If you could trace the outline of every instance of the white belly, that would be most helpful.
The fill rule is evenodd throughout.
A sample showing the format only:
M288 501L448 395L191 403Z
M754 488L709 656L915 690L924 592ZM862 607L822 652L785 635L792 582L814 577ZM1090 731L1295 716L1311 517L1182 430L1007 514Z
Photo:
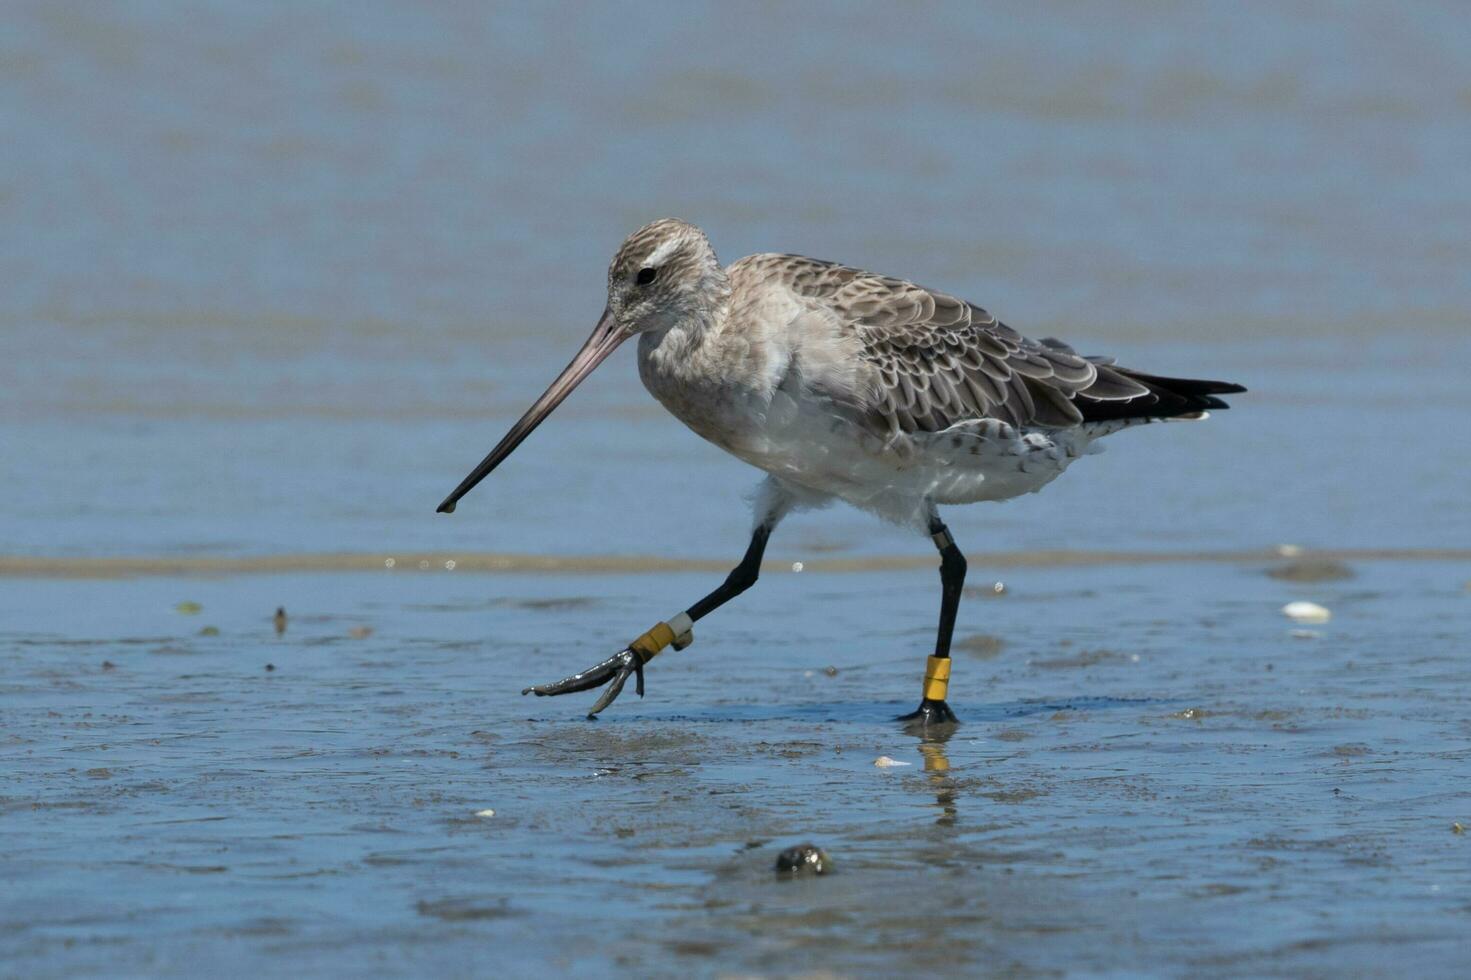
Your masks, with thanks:
M1007 424L988 420L958 425L938 434L900 435L889 443L835 410L830 403L778 390L768 399L719 387L700 392L685 386L648 385L657 398L696 433L750 464L803 489L836 497L898 523L923 526L929 502L948 504L1007 499L1039 490L1086 452L1095 435L1084 430L1019 432Z

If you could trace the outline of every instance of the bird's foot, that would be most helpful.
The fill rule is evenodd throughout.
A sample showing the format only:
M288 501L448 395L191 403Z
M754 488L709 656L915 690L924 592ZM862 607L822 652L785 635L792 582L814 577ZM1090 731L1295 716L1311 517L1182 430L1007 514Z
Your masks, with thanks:
M556 696L586 690L608 684L606 689L588 712L589 721L595 719L596 715L610 705L621 693L630 675L636 676L636 692L641 698L644 693L644 659L631 649L626 648L613 656L582 671L556 682L524 688L522 695L533 694L539 696Z
M679 613L667 622L660 622L613 656L585 670L553 683L528 687L521 693L542 696L554 696L586 690L607 684L606 689L587 713L591 721L620 695L630 674L636 677L636 691L641 698L644 694L644 666L668 645L681 650L693 642L692 621L687 613Z
M951 670L951 661L947 655L938 655L927 658L922 700L916 711L895 719L905 723L907 729L925 731L937 726L958 724L958 719L945 701Z
M914 712L900 716L896 720L904 722L907 728L928 729L943 725L955 725L959 723L957 717L944 700L925 698Z

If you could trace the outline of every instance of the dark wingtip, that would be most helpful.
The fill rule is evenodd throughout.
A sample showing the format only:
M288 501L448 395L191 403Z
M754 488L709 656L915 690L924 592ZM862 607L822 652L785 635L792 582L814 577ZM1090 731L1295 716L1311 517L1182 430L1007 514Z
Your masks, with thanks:
M1138 418L1172 418L1189 416L1207 410L1225 410L1231 407L1217 395L1243 393L1248 389L1236 383L1209 380L1162 377L1122 368L1114 368L1118 373L1148 389L1151 397L1095 401L1079 400L1077 404L1086 422Z
M450 514L454 513L457 505L456 501L447 499L438 506L436 513Z
M1230 408L1229 404L1222 399L1218 395L1243 393L1247 391L1246 387L1234 383L1216 382L1211 384L1208 394L1201 394L1194 397L1205 403L1208 408L1216 410L1225 410Z

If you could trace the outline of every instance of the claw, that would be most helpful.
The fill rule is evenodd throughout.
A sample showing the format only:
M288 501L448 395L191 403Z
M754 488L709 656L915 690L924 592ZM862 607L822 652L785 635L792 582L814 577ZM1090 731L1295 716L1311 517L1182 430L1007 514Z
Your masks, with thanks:
M621 693L630 675L636 676L636 691L641 698L644 694L644 661L630 649L624 650L585 670L553 683L523 688L522 695L533 694L539 696L555 696L587 690L607 684L608 686L589 711L588 718L592 719L612 703Z
M629 676L633 672L632 668L625 667L617 672L610 683L588 712L588 720L594 720L597 714L610 705L620 694Z
M522 694L534 694L538 696L554 696L586 690L603 685L627 664L628 659L633 657L630 651L625 650L591 667L556 682L543 685L536 685L523 689Z

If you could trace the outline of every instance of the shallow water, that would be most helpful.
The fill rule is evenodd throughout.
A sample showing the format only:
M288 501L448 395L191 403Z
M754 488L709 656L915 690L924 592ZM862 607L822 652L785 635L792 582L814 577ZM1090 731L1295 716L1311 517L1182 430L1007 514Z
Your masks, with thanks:
M1227 4L929 10L870 5L483 8L475 6L46 3L10 4L0 42L0 221L0 750L10 777L0 789L0 961L17 974L363 972L887 975L916 968L1048 974L1455 974L1470 959L1466 767L1471 453L1457 401L1470 360L1471 62L1456 5L1238 8ZM888 718L911 707L937 601L930 544L843 508L794 517L774 537L762 585L700 626L697 646L656 662L643 703L629 693L597 724L580 720L589 698L523 701L516 691L586 665L705 591L744 549L753 472L689 434L645 395L622 351L449 519L432 510L568 358L602 309L606 259L630 229L666 213L704 225L723 258L787 249L908 276L983 304L1020 329L1155 372L1227 378L1252 388L1208 423L1126 432L1037 497L945 515L972 559L952 700L966 724L943 743L906 736ZM1303 545L1349 564L1351 578L1266 577L1278 544ZM832 877L781 883L769 871L779 849L810 838L837 861ZM1334 619L1303 639L1277 610L1292 598L1324 602Z
M4 946L18 973L306 970L603 974L614 967L641 975L986 969L1025 973L1448 973L1465 964L1471 876L1455 823L1471 824L1471 711L1464 700L1471 563L1380 562L1355 565L1351 580L1296 586L1267 578L1261 564L1009 570L999 597L982 580L965 605L951 702L966 723L944 740L908 736L889 718L910 707L931 630L932 573L769 573L741 609L702 622L695 646L654 662L643 702L628 692L597 723L582 720L590 695L530 701L515 692L615 650L649 615L701 591L709 575L484 575L438 572L9 583L0 604L6 731ZM805 839L823 845L838 865L831 877L789 882L772 873L777 851ZM1277 609L1283 597L1316 599L1335 618L1301 639ZM276 637L269 612L287 602L287 632ZM881 754L909 765L875 768Z

